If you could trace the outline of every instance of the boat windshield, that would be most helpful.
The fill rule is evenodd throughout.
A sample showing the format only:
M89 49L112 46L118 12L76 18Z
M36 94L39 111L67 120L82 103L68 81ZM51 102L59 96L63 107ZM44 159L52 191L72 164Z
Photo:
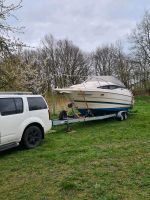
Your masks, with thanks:
M85 82L91 81L92 83L92 81L105 82L109 82L110 84L110 82L115 85L118 86L125 87L125 86L121 81L116 78L112 76L91 76L93 77L89 77Z
M105 89L112 89L110 90L114 89L123 88L125 89L125 87L124 86L112 85L102 85L104 86L100 86L96 88Z

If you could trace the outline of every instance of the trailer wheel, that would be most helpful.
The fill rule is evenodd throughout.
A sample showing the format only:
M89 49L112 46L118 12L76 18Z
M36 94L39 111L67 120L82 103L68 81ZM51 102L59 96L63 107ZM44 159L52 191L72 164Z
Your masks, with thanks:
M123 121L124 120L124 116L123 113L121 113L118 119L120 120L118 121Z
M128 117L127 112L124 112L124 119L125 121Z
M128 116L127 117L127 112L121 111L120 113L119 111L116 118L120 121L126 120Z

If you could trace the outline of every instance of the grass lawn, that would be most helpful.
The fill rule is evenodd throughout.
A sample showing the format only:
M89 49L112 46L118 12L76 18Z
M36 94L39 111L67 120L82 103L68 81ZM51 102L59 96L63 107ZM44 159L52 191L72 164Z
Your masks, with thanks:
M150 200L150 97L137 97L133 115L129 116L128 120L120 122L113 119L102 121L75 124L71 127L76 131L71 133L66 133L63 126L55 128L55 132L49 132L46 137L42 145L35 149L31 150L23 150L18 147L0 154L0 200L26 200L74 200L78 199L83 200L143 200Z

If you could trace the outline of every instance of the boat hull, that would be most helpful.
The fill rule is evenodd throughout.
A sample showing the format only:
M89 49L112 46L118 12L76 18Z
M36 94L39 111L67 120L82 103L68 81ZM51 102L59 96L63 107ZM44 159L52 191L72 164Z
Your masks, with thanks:
M95 116L104 114L108 113L112 113L124 110L127 111L132 107L132 95L129 93L124 94L123 92L119 94L119 93L103 91L75 91L71 93L70 94L70 95L76 107L82 115L86 115L86 114L90 113Z

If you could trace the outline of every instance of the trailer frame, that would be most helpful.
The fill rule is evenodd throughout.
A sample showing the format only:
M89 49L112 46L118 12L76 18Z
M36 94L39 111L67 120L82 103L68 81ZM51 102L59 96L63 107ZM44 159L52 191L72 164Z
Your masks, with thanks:
M69 125L73 123L82 122L95 121L107 119L111 118L115 118L119 120L120 121L126 120L127 118L127 116L128 112L126 111L120 111L116 113L109 114L98 116L93 116L89 117L83 116L78 118L74 118L68 117L65 119L61 120L57 119L53 119L52 122L52 126L64 125L65 123L67 126L67 131L71 130L70 129L70 126Z

